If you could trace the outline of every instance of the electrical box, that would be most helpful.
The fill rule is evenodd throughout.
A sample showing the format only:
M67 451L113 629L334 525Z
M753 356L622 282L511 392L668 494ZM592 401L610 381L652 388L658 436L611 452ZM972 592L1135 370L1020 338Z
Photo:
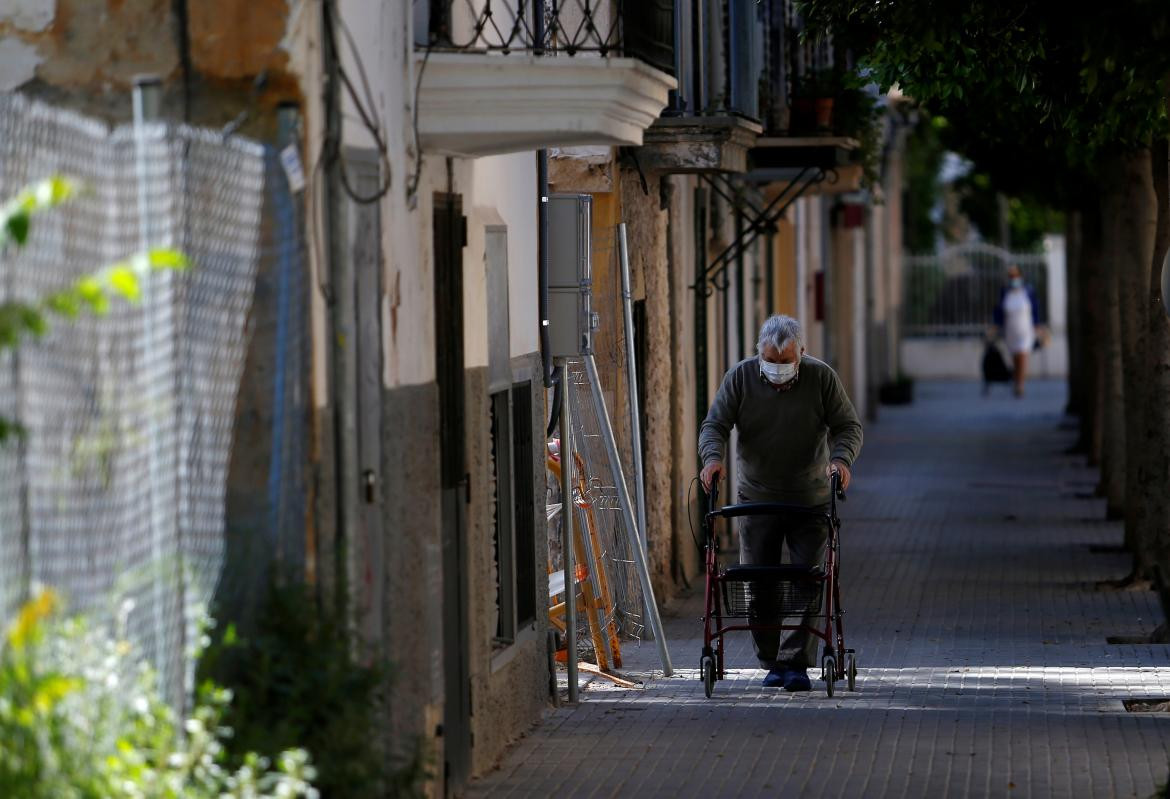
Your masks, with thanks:
M592 336L599 323L592 309L591 253L591 221L592 197L587 194L553 194L548 197L548 276L549 292L548 313L550 349L554 358L575 357L592 352Z

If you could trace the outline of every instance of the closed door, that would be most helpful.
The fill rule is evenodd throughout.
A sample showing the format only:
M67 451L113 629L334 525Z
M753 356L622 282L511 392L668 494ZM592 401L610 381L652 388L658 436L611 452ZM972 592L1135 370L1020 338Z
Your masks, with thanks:
M459 195L436 194L434 199L433 236L435 275L435 299L436 365L440 410L441 490L443 580L444 706L444 770L446 790L450 795L466 782L470 769L471 732L470 727L471 703L468 656L467 513L469 489L465 447L465 378L463 313L462 251L466 241L466 229Z

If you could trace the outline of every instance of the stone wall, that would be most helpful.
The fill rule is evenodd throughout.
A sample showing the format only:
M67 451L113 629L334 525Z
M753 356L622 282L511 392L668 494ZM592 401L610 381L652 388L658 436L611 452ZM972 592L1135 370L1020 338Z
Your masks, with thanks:
M655 174L645 175L645 185L636 169L623 165L620 177L622 218L626 222L631 273L638 276L636 297L644 298L647 350L646 362L638 365L645 385L643 409L645 450L644 465L646 506L648 565L656 596L665 601L674 591L671 569L673 530L673 514L671 397L674 377L670 313L670 282L668 272L667 208L661 179Z

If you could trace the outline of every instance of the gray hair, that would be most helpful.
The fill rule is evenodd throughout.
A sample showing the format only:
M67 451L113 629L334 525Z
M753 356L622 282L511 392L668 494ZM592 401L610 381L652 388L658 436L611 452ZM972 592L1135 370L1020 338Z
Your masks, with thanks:
M776 348L778 352L783 350L791 343L795 342L798 351L803 341L802 329L799 322L795 319L786 315L776 314L768 318L761 327L757 343L757 354L762 355L765 348L770 345Z

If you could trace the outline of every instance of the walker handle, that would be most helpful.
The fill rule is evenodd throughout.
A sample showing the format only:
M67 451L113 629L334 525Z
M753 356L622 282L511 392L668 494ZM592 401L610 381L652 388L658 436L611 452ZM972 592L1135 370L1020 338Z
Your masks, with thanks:
M839 472L834 469L831 473L831 483L832 495L834 500L846 501L847 498L845 492L841 486L841 480Z
M707 509L708 513L712 513L716 510L718 503L719 487L720 479L716 477L711 481L711 486L707 494Z

